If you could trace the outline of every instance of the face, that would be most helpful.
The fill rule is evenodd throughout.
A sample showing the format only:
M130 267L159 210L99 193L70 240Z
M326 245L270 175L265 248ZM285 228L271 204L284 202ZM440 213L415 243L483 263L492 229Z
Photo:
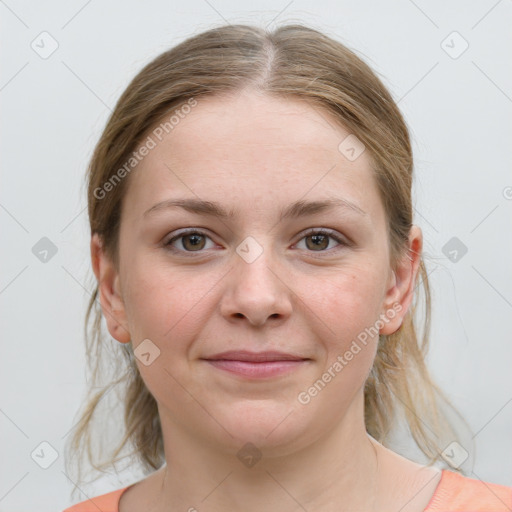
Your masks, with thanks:
M349 160L337 147L350 133L327 115L299 100L278 99L252 92L202 99L149 153L132 173L123 204L119 243L120 267L117 272L92 239L93 267L100 283L100 296L110 333L121 342L132 341L134 351L146 352L147 365L136 358L140 374L157 402L164 431L187 433L235 452L248 441L258 446L291 450L311 443L338 425L362 390L374 359L379 333L392 334L400 325L410 303L418 261L413 253L396 272L391 271L385 212L377 190L367 150L354 160ZM212 363L211 358L224 351L278 351L300 358L299 362L266 363L269 374L264 374L262 363ZM410 245L419 254L421 247L421 233L413 226ZM216 215L202 203L213 204L227 216ZM187 201L186 206L166 205L165 201ZM332 202L322 207L307 204Z

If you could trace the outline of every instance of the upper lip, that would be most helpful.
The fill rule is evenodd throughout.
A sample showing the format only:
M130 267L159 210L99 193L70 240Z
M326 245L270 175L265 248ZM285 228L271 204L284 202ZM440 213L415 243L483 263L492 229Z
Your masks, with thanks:
M308 359L301 356L276 351L254 352L242 350L238 351L227 351L204 358L208 360L230 360L256 362L292 360L303 360Z

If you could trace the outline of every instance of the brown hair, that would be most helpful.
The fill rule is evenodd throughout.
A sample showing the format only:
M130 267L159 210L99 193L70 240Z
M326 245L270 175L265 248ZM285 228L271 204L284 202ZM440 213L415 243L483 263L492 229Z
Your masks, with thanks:
M370 154L380 195L386 212L390 247L390 263L394 269L405 248L412 222L412 199L413 159L408 129L396 104L381 81L365 62L344 45L314 29L297 24L279 27L272 32L246 25L225 25L196 35L158 56L138 73L121 96L94 151L88 170L88 207L91 232L100 234L105 252L119 269L118 239L122 201L129 183L129 176L113 182L116 173L131 158L148 131L179 106L193 99L237 91L250 86L271 95L305 100L314 107L329 113L363 142ZM87 309L85 327L86 350L91 378L88 397L68 447L73 457L86 454L90 463L98 472L114 466L127 443L132 445L131 454L146 472L158 469L165 462L161 427L156 403L139 375L130 344L107 343L102 334L97 282ZM451 423L439 409L442 402L457 411L429 376L425 361L429 340L431 298L426 268L422 257L413 304L405 317L401 329L391 335L381 335L373 367L365 384L365 422L368 433L385 446L400 411L415 442L430 464L441 460L440 452L457 437ZM114 388L121 392L120 402L124 407L124 428L119 443L98 461L93 451L92 419L100 401ZM113 376L106 385L98 385L100 376L107 374L99 365L108 363L104 353L109 345L112 349ZM423 333L416 332L415 319L422 288L424 297ZM109 188L107 201L99 193L107 182L116 185ZM89 324L92 313L94 317L89 337Z

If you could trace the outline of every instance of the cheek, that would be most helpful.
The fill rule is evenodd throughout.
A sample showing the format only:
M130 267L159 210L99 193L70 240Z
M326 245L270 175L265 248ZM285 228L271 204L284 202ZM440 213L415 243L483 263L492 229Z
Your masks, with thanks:
M324 355L322 363L325 381L329 382L324 398L332 394L333 399L350 396L364 383L373 364L379 337L378 329L375 324L380 314L380 283L378 275L378 266L374 264L342 269L329 279L323 280L322 292L314 287L312 282L303 288L309 299L305 302L314 310L315 315L309 314L310 319L317 315L321 320L315 328L319 330L319 342L323 345Z
M301 288L300 296L306 305L324 322L326 327L331 329L331 334L341 339L354 334L375 322L379 315L381 304L380 290L382 285L375 270L376 266L362 265L340 268L339 273L330 269L328 274L312 279L304 279Z
M376 291L376 274L358 267L350 272L341 271L333 278L323 281L322 292L313 290L312 282L303 288L308 298L306 304L312 308L307 317L320 319L313 328L319 336L317 340L323 347L324 355L321 359L319 371L314 380L304 387L298 401L311 413L313 409L320 417L333 417L344 413L355 395L364 384L373 365L379 337L375 324L379 316L379 295Z
M165 402L172 396L174 401L188 400L188 395L184 393L181 383L186 383L188 376L188 352L192 341L201 337L201 333L206 320L212 311L204 309L209 306L208 291L214 286L216 279L208 280L195 278L189 273L175 272L153 266L151 269L132 268L129 279L129 299L126 305L135 356L140 352L136 349L140 343L148 339L158 348L157 357L148 365L143 364L142 359L135 358L141 376L149 390L158 401ZM171 408L176 405L168 404Z
M153 385L157 387L163 382L167 388L177 385L169 375L170 372L180 383L188 379L189 361L194 358L196 347L195 341L203 339L209 335L208 324L215 315L219 302L218 291L222 285L222 277L226 272L204 272L199 275L196 269L192 266L187 269L170 269L169 265L154 263L150 267L141 264L132 266L128 280L128 299L126 308L134 353L137 355L137 347L143 340L150 339L160 351L158 357L152 365L147 367L137 362L141 374L149 387Z
M153 339L159 345L170 336L180 339L172 335L180 331L187 322L188 317L194 315L194 306L199 303L208 289L204 281L200 287L191 276L182 272L172 272L168 269L153 265L151 266L135 265L130 270L127 280L126 312L134 345L146 338Z

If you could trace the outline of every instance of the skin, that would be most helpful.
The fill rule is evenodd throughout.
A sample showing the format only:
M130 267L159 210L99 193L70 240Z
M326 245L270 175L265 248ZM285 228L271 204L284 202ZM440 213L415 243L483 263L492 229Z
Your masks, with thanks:
M304 406L296 397L311 386L348 349L357 336L398 304L402 308L379 330L382 335L397 331L411 303L422 250L422 232L416 225L411 228L408 251L394 273L391 268L385 213L374 179L367 150L351 162L337 148L349 132L327 115L303 101L275 98L248 89L237 94L204 99L155 147L129 176L130 184L123 203L120 232L120 266L118 271L103 252L97 234L91 238L91 256L100 291L100 299L110 334L121 343L132 341L134 350L146 338L159 348L160 354L148 367L136 359L141 376L157 402L164 436L166 465L123 493L119 511L151 510L252 511L320 511L377 510L424 511L440 479L440 470L421 466L386 449L365 432L363 390L375 356L378 338L373 336L330 382ZM200 358L235 348L254 351L279 350L310 359L293 373L255 382L217 369ZM160 201L174 198L197 198L216 202L238 213L233 219L219 219L172 207L144 216L144 212ZM345 198L359 205L364 215L341 207L295 219L279 220L280 210L297 200L322 200L329 197ZM254 238L264 252L249 264L235 250L248 236ZM189 237L173 240L174 253L165 244L183 228L196 228L207 233L195 251ZM245 467L236 454L248 441L256 446L262 457L253 467ZM343 243L329 237L317 249L307 228L331 228Z

